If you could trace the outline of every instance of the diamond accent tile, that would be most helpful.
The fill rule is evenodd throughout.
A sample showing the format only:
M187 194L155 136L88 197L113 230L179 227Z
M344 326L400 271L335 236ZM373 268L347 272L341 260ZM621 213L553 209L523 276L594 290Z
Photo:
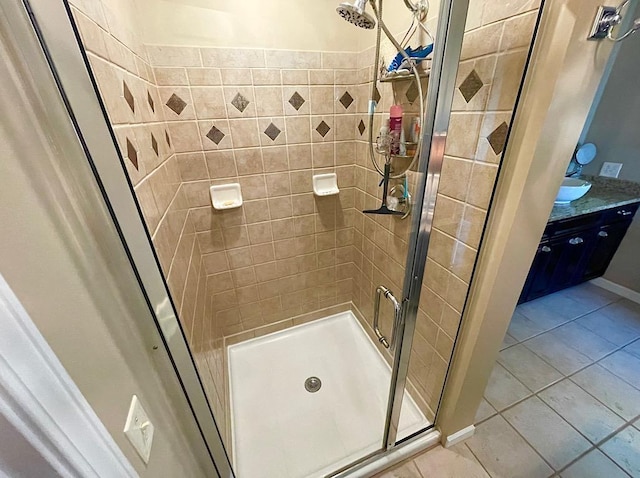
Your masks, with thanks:
M242 113L246 109L250 102L250 101L245 98L241 93L237 93L233 100L232 99L231 103L236 109Z
M167 130L165 130L165 140L168 146L170 147L171 145L171 143L169 135Z
M128 86L124 80L123 82L123 95L125 100L133 113L135 113L135 100Z
M419 95L419 91L417 85L415 81L412 81L405 94L406 97L409 102L413 104Z
M151 140L152 148L157 156L159 155L159 151L158 142L152 132L151 134Z
M296 90L289 100L289 102L297 112L299 110L305 102L305 100Z
M379 103L381 98L381 95L377 87L378 86L376 86L373 93L373 97L372 99L377 103Z
M222 141L225 136L226 135L215 126L212 126L212 127L206 135L206 137L217 145Z
M167 107L173 111L178 115L180 115L188 104L176 94L174 93L169 99L166 104Z
M155 104L153 99L149 91L147 91L147 100L152 112L156 113L155 112Z
M502 122L494 131L487 136L487 139L491 146L495 154L500 154L503 152L506 142L507 135L508 131L508 126L506 122Z
M359 124L358 125L358 130L361 136L362 136L366 128L366 126L363 120L360 120Z
M475 70L472 70L458 88L467 103L476 95L483 85L482 81Z
M139 169L137 152L135 148L128 138L126 140L127 156L137 170Z
M352 96L350 95L348 91L346 91L339 100L345 109L348 109L351 104L352 104L354 100Z
M274 142L281 132L281 131L275 124L271 123L270 124L265 130L264 133L265 134Z
M323 137L325 137L328 132L330 131L330 127L329 126L325 121L321 121L321 123L317 126L316 131Z

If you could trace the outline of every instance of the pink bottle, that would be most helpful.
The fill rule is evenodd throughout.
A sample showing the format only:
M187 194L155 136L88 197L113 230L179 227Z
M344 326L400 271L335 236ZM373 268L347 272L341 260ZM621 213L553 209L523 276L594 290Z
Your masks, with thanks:
M403 110L401 105L392 105L390 109L390 114L389 127L391 139L390 153L396 155L400 153L400 141L402 129L402 122Z

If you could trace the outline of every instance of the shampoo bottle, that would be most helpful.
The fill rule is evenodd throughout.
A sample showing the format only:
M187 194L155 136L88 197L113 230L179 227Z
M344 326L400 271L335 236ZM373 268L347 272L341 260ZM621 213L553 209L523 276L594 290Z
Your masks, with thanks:
M389 125L391 140L391 149L390 147L391 154L400 154L400 143L402 131L402 120L403 110L401 105L392 105L390 109L390 116Z

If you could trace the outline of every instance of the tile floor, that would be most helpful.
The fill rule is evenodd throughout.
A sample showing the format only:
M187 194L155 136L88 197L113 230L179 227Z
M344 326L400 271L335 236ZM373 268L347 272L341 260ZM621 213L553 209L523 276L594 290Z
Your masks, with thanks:
M519 306L514 315L476 417L476 433L471 439L448 450L437 447L383 474L379 478L461 477L594 478L640 477L640 305L587 283Z

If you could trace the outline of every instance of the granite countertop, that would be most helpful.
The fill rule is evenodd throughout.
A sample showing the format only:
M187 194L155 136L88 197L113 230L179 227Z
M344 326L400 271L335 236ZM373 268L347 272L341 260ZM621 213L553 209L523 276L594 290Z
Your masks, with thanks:
M555 205L552 210L549 220L549 222L587 214L628 204L640 202L640 184L632 181L601 177L583 175L579 177L592 183L592 187L586 195L579 199L574 201L567 205Z

